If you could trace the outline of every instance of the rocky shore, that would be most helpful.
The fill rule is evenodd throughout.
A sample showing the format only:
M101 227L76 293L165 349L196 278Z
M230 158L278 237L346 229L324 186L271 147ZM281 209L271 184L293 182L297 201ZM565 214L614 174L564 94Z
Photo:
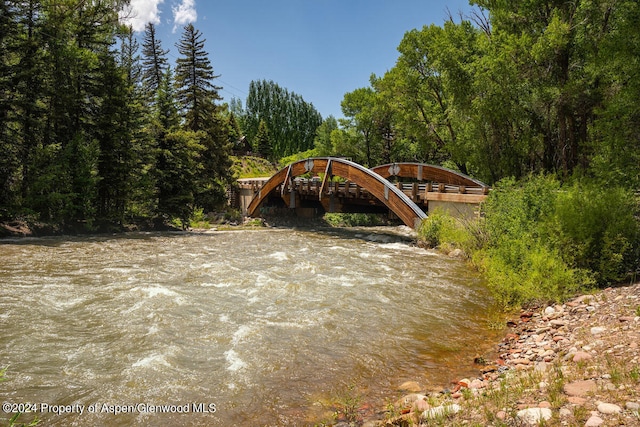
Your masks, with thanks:
M605 289L591 295L582 295L564 304L541 307L522 311L518 317L509 322L505 338L497 347L498 358L475 360L485 365L476 378L455 379L446 390L437 393L421 390L420 385L412 382L398 386L406 392L384 411L379 413L383 420L342 421L337 425L389 426L543 426L640 426L640 283L632 285Z

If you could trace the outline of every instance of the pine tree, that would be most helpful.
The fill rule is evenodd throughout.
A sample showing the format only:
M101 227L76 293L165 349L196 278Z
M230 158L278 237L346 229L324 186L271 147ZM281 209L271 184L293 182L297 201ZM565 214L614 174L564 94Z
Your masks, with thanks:
M271 159L273 152L272 143L270 138L268 129L265 121L261 120L259 124L258 131L256 137L256 150L258 154L262 157L266 159Z
M13 45L17 39L17 32L16 11L10 1L2 0L0 4L0 150L3 154L0 158L0 219L12 217L17 204L17 193L15 184L19 175L19 168L18 155L19 147L10 129L12 120L10 111L13 105L13 79L14 69L11 65Z
M168 50L163 50L160 41L157 37L155 27L153 23L148 23L145 28L142 53L143 58L142 63L142 83L151 100L153 99L160 86L166 72L169 66L167 60Z
M195 204L207 210L211 210L224 199L225 186L231 179L231 166L230 155L232 146L229 142L229 132L226 120L222 117L220 108L215 102L221 99L217 91L222 88L213 84L213 80L218 77L214 73L204 46L205 41L202 37L202 33L194 28L192 24L188 24L185 28L177 47L182 56L177 59L176 72L177 100L184 118L184 128L200 135L200 142L204 149L201 159L201 168L198 179L198 191Z
M205 42L200 31L195 29L192 24L188 24L184 29L182 36L177 45L179 52L182 56L176 60L176 70L177 100L181 106L187 128L193 131L203 130L207 127L206 123L211 117L214 112L214 103L221 99L217 91L222 88L214 85L213 80L218 77L214 73L207 53L204 49Z
M156 218L160 224L174 218L179 218L186 227L193 208L194 196L197 189L197 174L201 168L200 156L204 148L200 143L198 133L186 130L180 130L180 123L174 89L172 73L170 67L164 75L156 95L156 109L153 121L153 134L156 145L156 162L154 170L157 202Z

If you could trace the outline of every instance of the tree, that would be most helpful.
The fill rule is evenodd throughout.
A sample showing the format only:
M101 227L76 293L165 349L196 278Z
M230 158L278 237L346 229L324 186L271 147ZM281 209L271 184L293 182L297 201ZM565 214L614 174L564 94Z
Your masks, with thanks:
M199 171L199 189L195 200L197 205L207 210L212 210L224 200L224 189L231 179L231 163L230 156L232 145L229 141L229 130L226 119L222 117L222 110L215 102L221 99L217 91L222 88L213 84L213 80L218 77L214 73L204 46L205 41L202 37L202 33L194 28L192 24L188 24L184 29L183 34L177 46L182 57L177 59L176 73L177 97L184 119L184 128L196 133L201 138L200 143L204 148L201 158L202 166Z
M17 12L11 1L1 1L0 6L0 149L3 154L0 158L0 218L6 218L12 216L20 203L17 190L19 182L19 172L20 168L19 157L19 146L11 130L14 119L12 114L14 89L15 69L13 62L14 51L18 36Z
M261 156L266 159L272 159L272 144L267 126L265 122L261 121L259 125L258 132L255 138L256 142L255 148L257 153Z
M99 146L99 155L97 165L97 171L100 178L97 184L97 215L99 219L122 224L124 220L125 212L131 197L132 174L134 163L132 142L134 138L136 119L134 112L135 105L131 96L132 86L128 85L126 69L119 67L115 60L115 56L106 50L101 56L101 67L104 77L101 81L102 99L96 125L96 136Z
M146 23L144 35L142 53L143 58L142 63L142 83L151 100L159 88L166 72L169 66L167 60L168 50L163 50L160 41L157 37L154 23Z
M244 119L244 129L249 140L255 144L255 138L258 132L260 121L264 121L269 131L273 145L272 158L279 158L310 149L313 147L316 129L322 122L322 118L313 105L307 102L300 96L281 87L273 81L266 81L251 82L246 102L246 107Z
M363 146L364 158L357 160L369 167L375 166L381 150L379 137L377 139L375 118L373 113L375 98L375 92L371 87L357 89L344 95L344 99L341 103L342 111L346 118L343 122L345 127L354 129L361 135L361 139Z
M330 115L331 116L327 117L317 129L316 134L314 141L314 146L317 151L319 156L332 156L335 154L331 139L331 134L333 131L338 129L338 122L334 116Z
M180 219L185 227L194 208L195 194L197 190L197 177L201 167L200 157L204 148L200 142L201 136L192 131L180 130L180 119L177 106L171 69L169 68L164 75L156 95L156 110L154 119L152 123L153 133L156 149L154 173L157 199L156 218L160 224L175 217Z
M202 130L206 127L206 123L214 113L215 108L214 103L221 99L217 91L223 88L214 85L213 80L219 76L214 75L213 70L204 47L205 42L200 31L195 29L191 23L184 27L183 35L177 45L179 51L182 56L176 60L176 70L177 100L181 106L181 110L185 119L185 126L195 132Z

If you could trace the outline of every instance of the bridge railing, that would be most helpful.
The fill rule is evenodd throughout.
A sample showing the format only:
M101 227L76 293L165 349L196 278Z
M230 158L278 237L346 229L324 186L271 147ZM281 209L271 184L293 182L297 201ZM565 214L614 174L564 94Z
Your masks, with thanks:
M477 196L463 198L469 203L477 203L484 200L488 192L488 187L472 187L460 185L455 185L439 183L396 183L396 187L408 196L415 202L421 202L431 200L439 200L444 198L438 194ZM354 183L348 182L332 182L324 188L323 194L329 195L332 194L349 198L368 198L369 192L365 189L360 187ZM320 180L308 179L294 179L291 184L286 184L285 192L295 191L299 194L304 195L319 195L322 184ZM280 185L277 190L282 191L282 187ZM259 186L254 186L256 192Z

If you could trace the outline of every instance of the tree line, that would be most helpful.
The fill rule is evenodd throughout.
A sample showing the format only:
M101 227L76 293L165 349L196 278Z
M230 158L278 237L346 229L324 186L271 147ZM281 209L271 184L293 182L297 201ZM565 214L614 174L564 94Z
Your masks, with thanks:
M124 2L116 0L91 2L73 0L57 1L21 1L3 0L0 5L0 151L0 218L32 217L39 220L70 224L81 222L90 227L97 222L121 224L132 218L153 218L161 222L175 218L186 221L195 207L211 209L225 199L225 188L230 179L230 155L237 133L225 107L220 105L219 87L204 45L202 33L190 24L185 26L177 46L179 54L174 67L170 66L153 24L147 24L141 46L131 29L118 22L118 12Z
M640 138L637 130L640 123L640 64L640 5L634 0L604 0L503 2L494 0L476 0L469 3L476 6L469 16L451 17L442 25L432 25L408 31L398 47L399 56L394 67L381 76L371 75L370 85L346 94L342 102L341 128L328 122L315 147L323 154L344 155L369 166L396 161L414 160L445 165L493 184L504 177L524 177L531 173L547 172L566 177L583 174L608 182L638 187L640 183Z
M0 5L0 205L0 219L28 216L50 222L124 222L129 218L187 219L196 207L209 211L224 200L225 188L230 181L230 154L251 151L275 161L285 156L336 155L370 166L397 161L419 161L447 166L493 184L506 177L522 178L537 172L555 173L564 180L577 176L633 188L640 186L640 141L637 130L640 120L640 65L640 6L633 0L604 0L505 2L477 0L471 16L450 17L445 23L407 31L398 48L396 65L382 76L371 75L369 85L345 94L341 104L344 118L323 118L308 101L271 81L251 81L245 106L235 98L228 105L223 104L201 32L187 24L176 47L180 56L172 67L152 24L146 26L141 45L131 30L117 20L123 0L82 1L78 0L1 0Z
M168 62L169 49L164 49L153 24L147 24L140 43L133 31L118 20L118 12L127 2L122 0L81 1L77 0L1 0L0 5L0 162L0 219L24 218L63 224L84 224L90 229L99 224L121 224L142 219L152 219L159 223L180 219L184 225L195 209L211 211L225 202L227 188L232 181L231 154L250 151L273 159L312 147L315 131L322 118L311 104L273 82L259 81L251 82L245 110L237 99L229 106L221 103L220 90L200 31L190 24L185 26L176 47L179 55L173 65Z

